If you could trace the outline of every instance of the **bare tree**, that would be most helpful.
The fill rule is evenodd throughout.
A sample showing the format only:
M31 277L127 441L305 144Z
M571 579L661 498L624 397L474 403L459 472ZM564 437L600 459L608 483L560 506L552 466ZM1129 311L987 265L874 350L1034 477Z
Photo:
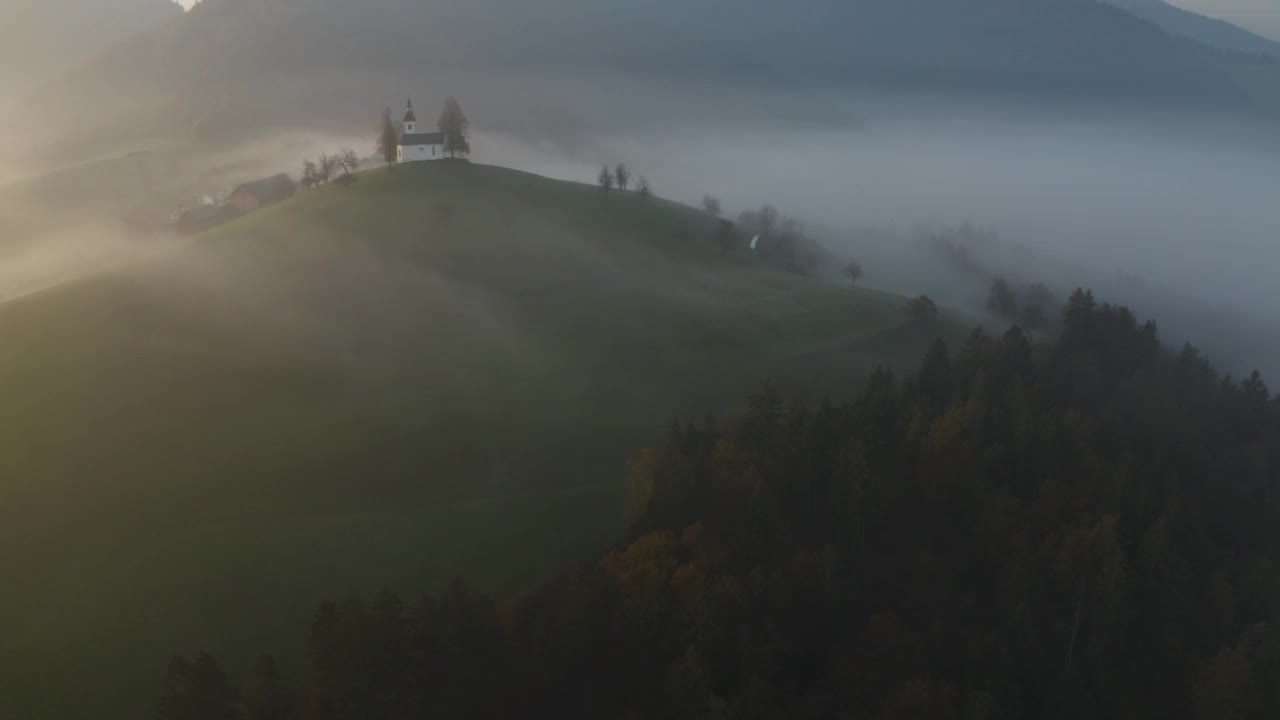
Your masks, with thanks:
M337 157L336 161L345 174L349 174L357 170L359 165L359 159L354 150L348 149L344 149Z
M625 164L619 163L616 167L614 174L615 180L617 185L620 190L626 191L629 187L631 175L630 172Z
M334 156L333 159L338 169L341 169L343 175L338 179L344 184L349 184L355 181L355 177L351 174L358 169L359 163L359 159L357 155L353 150L347 149Z
M641 177L637 184L637 190L642 200L649 200L652 196L652 191L650 183L645 177Z
M318 159L317 163L318 167L318 177L321 183L326 183L330 181L337 167L336 158L327 154L321 154Z
M844 274L850 278L852 284L856 286L857 282L864 277L864 267L858 262L852 261L844 267Z
M603 167L598 176L597 181L602 190L607 193L613 189L615 182L615 178L608 166Z
M705 194L702 199L702 207L707 214L713 217L719 217L722 211L720 199L709 194Z

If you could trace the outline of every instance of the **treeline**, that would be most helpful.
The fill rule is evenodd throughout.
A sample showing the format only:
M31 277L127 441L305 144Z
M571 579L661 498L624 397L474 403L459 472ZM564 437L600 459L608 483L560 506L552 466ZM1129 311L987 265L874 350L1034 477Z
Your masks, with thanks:
M986 309L998 317L1027 329L1039 331L1049 331L1056 317L1057 302L1048 287L1042 283L1034 282L1021 287L1016 287L1003 277L996 277L992 282L987 298Z
M309 190L330 182L336 177L339 183L348 184L355 182L355 177L352 173L359 169L360 159L353 150L347 149L334 154L323 153L315 160L308 159L304 160L300 183L300 187L304 190Z
M806 274L814 274L823 260L821 249L817 242L807 236L801 222L792 217L781 217L776 207L766 204L755 210L741 212L736 223L745 238L755 242L754 250L757 256L788 271Z
M1162 349L1155 326L1079 291L1068 300L1055 341L1035 344L1017 328L997 337L976 330L959 349L937 343L910 378L878 371L855 400L811 408L788 402L770 385L747 399L745 412L735 419L674 424L664 447L641 453L629 475L628 536L608 553L569 571L509 609L461 584L407 606L391 595L322 606L312 624L309 662L298 690L284 689L269 661L242 693L233 690L211 659L176 660L166 680L161 719L279 718L388 720L407 717L992 719L1005 718L1274 718L1280 713L1280 405L1256 374L1242 381L1220 377L1194 348Z
M706 193L701 202L704 213L717 220L716 244L724 251L747 250L759 260L788 271L803 274L815 274L826 259L819 243L806 234L803 224L794 217L782 217L775 206L766 204L757 209L742 211L735 222L721 217L722 205L718 197Z

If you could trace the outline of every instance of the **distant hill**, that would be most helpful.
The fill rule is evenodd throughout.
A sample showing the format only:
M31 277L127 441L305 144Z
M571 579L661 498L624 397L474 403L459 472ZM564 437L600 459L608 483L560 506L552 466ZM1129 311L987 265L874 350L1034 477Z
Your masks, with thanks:
M1113 4L1155 24L1173 35L1188 38L1215 48L1242 53L1280 58L1280 43L1257 34L1225 21L1209 17L1174 6L1162 0L1107 0Z
M787 389L849 391L875 366L912 364L937 335L959 336L961 323L910 324L900 297L769 269L744 249L721 250L708 215L680 205L479 165L440 163L373 171L349 187L330 185L170 247L143 261L0 305L0 375L6 425L0 435L0 577L22 577L21 591L0 593L0 612L9 627L0 646L0 718L145 717L151 710L156 670L174 653L205 647L238 666L262 646L302 649L291 631L332 588L424 590L462 572L492 591L519 592L608 543L621 528L620 479L633 450L662 435L674 412L699 419L735 407L737 397L772 375Z
M121 136L234 134L271 123L322 122L342 113L335 108L373 102L407 86L463 85L466 72L618 72L670 82L710 82L792 88L799 86L900 88L1122 102L1176 101L1233 106L1249 102L1249 94L1267 83L1253 79L1245 90L1234 75L1246 62L1173 37L1127 11L1091 0L812 0L785 12L765 0L598 2L591 0L443 0L431 4L404 0L207 0L178 20L112 49L30 99L18 121L23 131L59 138L58 150L69 148L63 118L91 106L95 115L71 131L83 141L93 127L92 148ZM508 113L521 114L518 95L502 98Z
M9 0L4 8L4 22L0 24L0 96L11 96L25 92L65 70L101 52L112 44L135 33L182 14L181 8L170 0ZM0 109L8 103L0 99Z

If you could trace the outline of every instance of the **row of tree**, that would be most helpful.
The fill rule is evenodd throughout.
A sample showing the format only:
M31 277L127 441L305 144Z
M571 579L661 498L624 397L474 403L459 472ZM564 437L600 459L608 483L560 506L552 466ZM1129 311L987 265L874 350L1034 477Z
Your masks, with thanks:
M210 657L174 661L165 677L159 720L479 718L821 718L943 720L1014 718L1258 719L1280 717L1280 404L1256 374L1242 381L1220 377L1195 349L1163 349L1154 325L1078 291L1066 305L1055 341L1037 343L1016 328L996 337L977 330L956 351L939 341L909 378L878 370L854 400L812 408L787 400L771 385L750 396L739 418L673 424L664 446L640 453L628 477L628 534L613 549L569 570L514 606L502 607L460 582L409 605L389 594L321 606L311 626L309 661L296 689L285 688L269 660L241 692L234 689Z
M356 153L352 150L347 149L335 154L322 154L315 160L308 159L304 161L300 185L303 190L308 190L336 179L340 182L346 183L355 182L354 172L358 169L359 159Z
M625 164L620 163L613 168L606 165L601 170L597 177L597 183L603 192L608 193L616 188L625 192L630 188L632 177L631 172ZM636 191L643 200L652 197L652 188L646 177L640 176L636 182L635 187Z
M755 243L756 254L770 263L792 272L812 275L822 262L818 243L806 235L804 227L800 221L792 217L781 217L776 207L766 203L758 209L745 211L739 214L736 225ZM703 210L717 217L721 210L719 199L708 195L703 197Z
M1029 329L1040 331L1048 331L1056 315L1057 304L1051 291L1043 283L1031 283L1021 288L1016 288L1003 277L996 277L991 284L986 305L988 311L1003 319Z

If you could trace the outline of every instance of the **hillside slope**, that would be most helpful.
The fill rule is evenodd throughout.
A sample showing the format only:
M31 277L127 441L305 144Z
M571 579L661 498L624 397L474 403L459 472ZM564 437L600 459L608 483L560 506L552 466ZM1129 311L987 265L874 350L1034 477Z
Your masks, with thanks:
M115 42L181 14L181 8L170 0L9 0L4 11L4 22L0 24L0 110L4 109L11 97L26 92L79 62L98 54Z
M462 570L486 588L507 593L529 588L552 571L606 544L621 526L618 490L630 451L661 434L675 410L697 418L732 407L736 396L770 375L800 391L886 363L912 362L938 333L955 334L959 325L908 326L901 298L769 270L741 251L726 254L712 245L710 220L682 206L484 166L442 163L371 172L349 187L331 185L185 242L141 264L0 305L0 577L24 578L16 592L0 593L0 614L11 623L0 647L0 717L140 717L148 711L155 672L173 652L209 649L243 667L255 647L301 648L298 639L261 628L294 628L316 600L336 588L367 589L385 585L413 594Z

